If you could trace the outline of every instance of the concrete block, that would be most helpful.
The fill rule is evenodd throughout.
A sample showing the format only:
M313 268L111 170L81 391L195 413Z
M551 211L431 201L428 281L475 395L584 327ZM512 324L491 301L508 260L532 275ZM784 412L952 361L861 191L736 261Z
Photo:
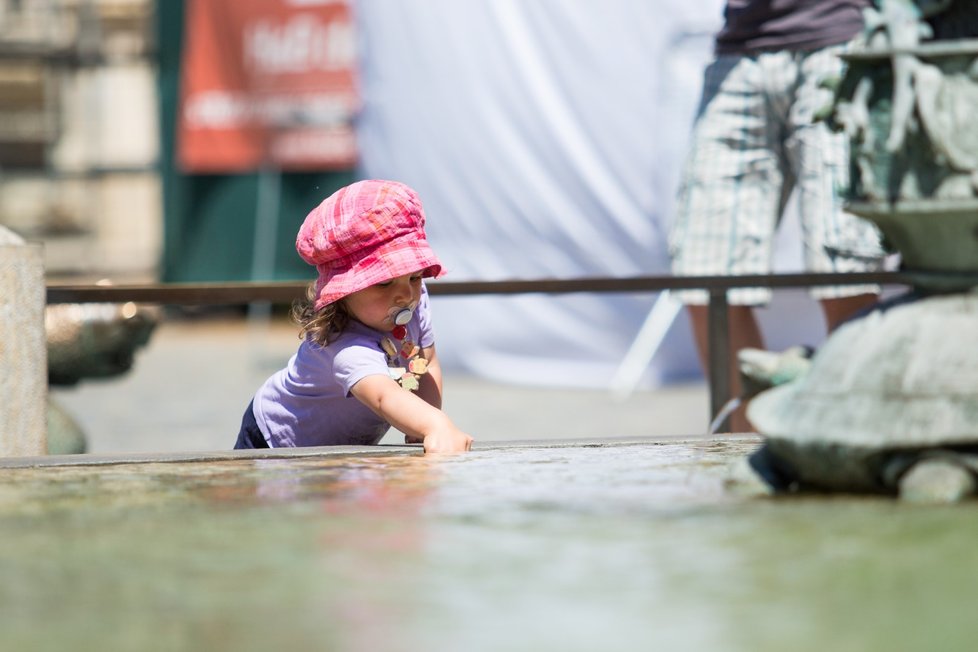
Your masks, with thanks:
M45 455L47 450L46 440L47 366L45 332L44 327L45 287L42 245L26 243L4 227L0 227L0 457Z

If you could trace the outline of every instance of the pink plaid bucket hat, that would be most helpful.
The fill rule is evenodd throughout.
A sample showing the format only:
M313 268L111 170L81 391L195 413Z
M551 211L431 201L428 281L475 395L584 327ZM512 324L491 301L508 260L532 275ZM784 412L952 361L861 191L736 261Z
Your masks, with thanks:
M424 230L425 217L420 199L414 190L402 183L382 180L367 180L354 183L335 192L308 214L298 232L295 248L303 260L316 267L319 275L316 284L316 310L352 293L393 278L421 271L423 276L436 278L443 275L442 265L427 242Z

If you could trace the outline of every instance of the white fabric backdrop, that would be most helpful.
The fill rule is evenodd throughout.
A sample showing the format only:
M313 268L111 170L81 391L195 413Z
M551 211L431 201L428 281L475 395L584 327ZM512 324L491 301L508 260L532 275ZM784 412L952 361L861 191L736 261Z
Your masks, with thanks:
M720 24L723 0L359 0L354 4L361 42L361 90L364 103L357 127L364 177L400 179L418 190L427 210L429 239L450 272L447 281L626 276L669 273L666 241L678 179L713 34ZM439 354L445 366L502 381L527 384L593 387L608 386L657 296L651 294L572 294L434 298ZM820 339L821 321L810 302L792 295L777 299L763 319L773 347ZM700 376L684 313L680 314L638 385L643 386ZM778 267L797 270L801 250L781 252ZM790 241L798 230L788 227L781 241Z

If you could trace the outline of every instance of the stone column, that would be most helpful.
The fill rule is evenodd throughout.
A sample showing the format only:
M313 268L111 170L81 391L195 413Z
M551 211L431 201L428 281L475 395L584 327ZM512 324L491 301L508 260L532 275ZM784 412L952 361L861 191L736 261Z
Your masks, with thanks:
M26 243L18 236L0 225L0 456L26 456L43 455L47 453L46 438L47 365L44 313L46 301L42 245Z

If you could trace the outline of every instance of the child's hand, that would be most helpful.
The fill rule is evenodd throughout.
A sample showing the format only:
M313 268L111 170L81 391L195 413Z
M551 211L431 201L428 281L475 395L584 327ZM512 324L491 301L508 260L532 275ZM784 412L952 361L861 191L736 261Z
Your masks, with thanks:
M423 438L424 450L426 454L433 453L455 453L467 451L471 449L473 438L467 434L457 429L453 428L452 429L439 431L428 435Z
M410 392L404 390L389 375L371 374L358 381L350 390L353 395L394 427L405 433L405 443L423 442L425 453L448 453L463 452L470 449L473 440L469 435L459 430L441 410Z

